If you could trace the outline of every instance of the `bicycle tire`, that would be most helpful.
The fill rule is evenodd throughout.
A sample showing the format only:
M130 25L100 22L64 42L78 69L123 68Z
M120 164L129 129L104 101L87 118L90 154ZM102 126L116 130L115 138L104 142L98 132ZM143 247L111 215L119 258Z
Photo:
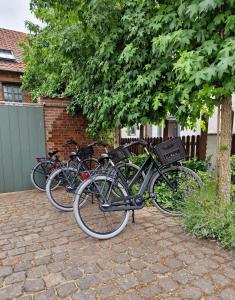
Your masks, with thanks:
M30 175L31 181L34 187L40 191L46 192L46 183L49 176L53 171L54 169L53 164L52 162L48 160L43 160L45 161L38 162L33 168ZM41 166L44 164L48 166L50 165L51 167L49 172L48 170L48 174L45 174L45 172L44 167ZM37 173L38 174L40 174L40 178L36 178ZM39 170L40 167L43 170Z
M49 201L53 206L59 210L67 212L69 212L73 210L74 193L77 187L81 181L80 176L78 173L77 169L70 167L64 167L54 171L48 179L46 186L46 193ZM59 182L59 183L56 189L53 185L54 181ZM69 180L69 172L72 177L70 181Z
M123 231L127 224L129 216L129 211L122 211L118 212L123 214L123 218L121 215L121 222L113 229L107 233L102 232L98 232L98 229L94 229L90 228L93 223L91 220L91 225L86 224L83 219L82 214L85 215L87 211L88 217L91 217L92 211L91 206L87 206L90 204L93 205L93 212L96 207L98 213L103 214L113 213L111 217L112 222L116 221L114 213L118 214L115 212L102 212L99 207L99 199L97 204L86 198L90 195L88 191L92 183L94 187L94 180L97 184L100 181L112 183L113 182L113 178L102 175L97 175L94 179L91 178L83 182L78 188L76 192L73 208L75 218L82 231L88 235L94 238L103 240L112 238L116 236ZM117 183L117 187L119 188L122 193L122 196L127 196L127 192L123 186L119 183ZM86 197L85 201L80 197L84 194ZM96 215L93 222L98 218ZM99 218L99 226L101 222ZM114 192L117 193L117 191Z
M167 184L163 179L159 173L154 176L150 183L149 191L153 204L163 213L169 216L183 216L183 208L187 200L190 196L190 194L186 194L187 190L192 189L188 192L195 192L203 187L202 182L200 178L195 172L190 169L183 166L172 166L160 171L175 185L178 190L174 191ZM189 183L189 177L192 180ZM185 191L182 189L185 188Z

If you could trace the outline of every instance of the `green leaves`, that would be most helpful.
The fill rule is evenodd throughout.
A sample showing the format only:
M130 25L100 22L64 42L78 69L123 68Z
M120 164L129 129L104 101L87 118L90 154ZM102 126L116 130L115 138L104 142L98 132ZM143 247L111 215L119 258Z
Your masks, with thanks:
M235 66L235 48L234 35L235 21L234 0L226 0L226 7L223 0L205 0L153 1L125 0L121 1L111 0L81 0L31 0L31 8L38 18L44 21L44 27L40 29L36 26L29 24L30 29L37 35L29 37L29 46L24 46L27 69L23 77L24 87L29 88L34 99L41 95L71 97L70 111L74 113L81 108L89 120L89 131L94 134L118 126L132 126L141 122L147 123L159 123L165 119L168 114L175 115L182 126L193 126L201 111L211 112L219 102L221 95L226 95L235 90L234 70Z

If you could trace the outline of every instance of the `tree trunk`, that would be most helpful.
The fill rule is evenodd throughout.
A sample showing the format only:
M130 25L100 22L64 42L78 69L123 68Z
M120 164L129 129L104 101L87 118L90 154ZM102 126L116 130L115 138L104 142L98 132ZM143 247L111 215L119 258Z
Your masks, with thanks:
M168 133L169 125L169 121L167 120L165 120L165 126L163 132L163 141L167 140L168 138Z
M144 127L141 123L140 128L140 139L143 139L144 137Z
M119 128L117 128L115 129L114 140L114 148L118 147L120 144L121 133Z
M199 160L205 160L206 158L207 143L208 129L208 120L203 114L201 119L205 122L205 129L203 130L201 130L200 142L199 147Z
M218 167L218 190L219 196L221 201L226 204L230 202L231 182L231 178L230 155L231 151L232 129L231 123L232 121L232 101L231 97L222 97L221 108L221 129L219 143L219 148L217 152L219 154Z

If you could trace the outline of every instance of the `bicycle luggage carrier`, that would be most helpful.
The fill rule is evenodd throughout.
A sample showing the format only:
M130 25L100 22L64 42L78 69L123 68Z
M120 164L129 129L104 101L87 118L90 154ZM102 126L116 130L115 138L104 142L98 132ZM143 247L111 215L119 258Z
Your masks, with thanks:
M154 145L154 149L156 153L161 164L165 165L173 163L183 159L186 157L186 153L185 148L180 138L179 137L175 137L170 139L155 146Z
M126 159L130 156L130 153L127 148L123 147L124 146L119 146L119 147L114 149L109 152L108 151L108 155L114 163L117 163Z

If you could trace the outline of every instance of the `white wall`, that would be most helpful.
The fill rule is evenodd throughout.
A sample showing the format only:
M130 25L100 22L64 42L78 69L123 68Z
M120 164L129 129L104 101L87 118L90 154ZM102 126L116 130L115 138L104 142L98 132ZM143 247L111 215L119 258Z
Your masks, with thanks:
M217 132L217 107L212 117L209 119L208 126L208 134L216 134ZM198 121L197 124L196 128L192 130L185 128L181 128L180 131L180 136L195 135L200 135L201 130L200 127L200 121ZM152 126L151 127L151 131L150 129L148 130L152 137L158 137L163 136L163 128L154 125ZM128 133L127 128L123 128L122 130L121 128L121 137L124 138L130 138L128 137L138 138L139 136L139 129L136 129L136 135L128 136ZM232 106L234 112L235 110L235 94L233 94L232 97ZM233 133L235 133L235 122L234 120L233 127Z
M217 132L217 117L218 109L216 108L214 113L212 117L209 119L208 126L208 134L216 134ZM200 123L198 120L196 130L184 129L181 128L180 134L181 136L188 135L196 135L200 134ZM234 112L235 110L235 94L233 94L232 97L232 108ZM233 124L233 133L235 133L235 121Z

